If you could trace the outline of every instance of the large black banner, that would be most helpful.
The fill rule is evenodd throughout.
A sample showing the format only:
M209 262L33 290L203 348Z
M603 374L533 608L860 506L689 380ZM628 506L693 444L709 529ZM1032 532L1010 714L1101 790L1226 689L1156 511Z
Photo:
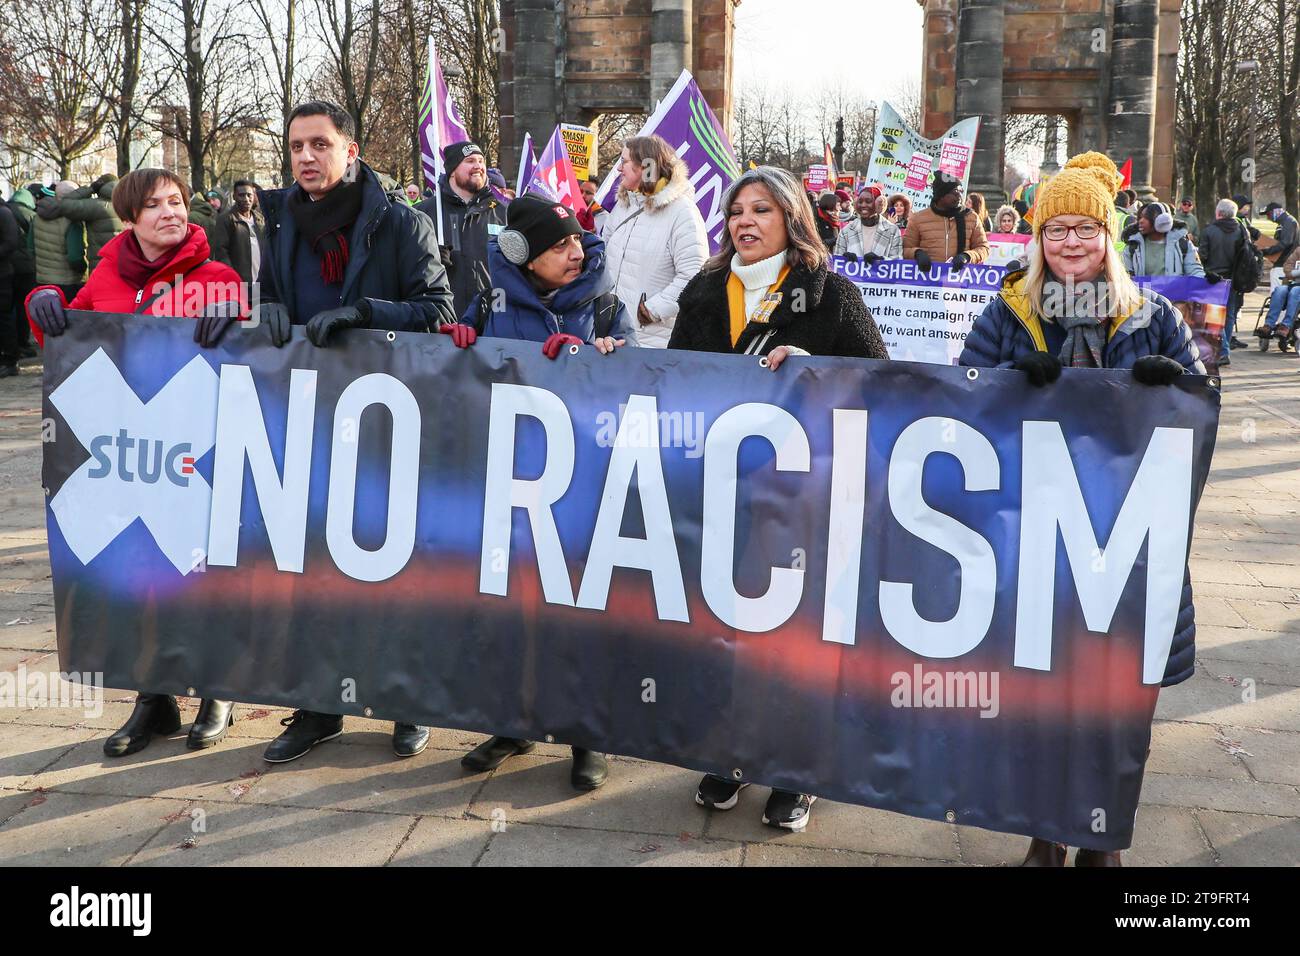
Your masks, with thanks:
M1213 382L1189 376L1170 388L1135 385L1127 373L1067 371L1056 385L1034 390L1018 372L822 358L791 358L775 373L748 357L627 349L605 357L588 348L547 361L536 344L487 339L462 352L441 336L355 332L325 351L299 337L277 351L260 328L235 330L219 350L198 351L187 323L74 312L67 334L47 343L45 395L53 432L44 464L62 667L103 673L108 686L185 693L557 740L908 813L1103 848L1129 844L1157 693L1176 618L1193 517L1212 453L1219 401Z

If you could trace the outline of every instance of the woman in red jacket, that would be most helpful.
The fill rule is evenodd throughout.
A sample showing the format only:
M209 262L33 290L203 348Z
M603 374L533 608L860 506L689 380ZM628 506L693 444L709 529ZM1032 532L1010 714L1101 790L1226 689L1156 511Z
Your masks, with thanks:
M176 174L160 169L141 169L124 175L112 193L113 208L129 228L102 246L100 263L70 304L56 286L39 286L25 299L29 320L40 344L46 336L59 336L67 327L66 309L196 318L194 338L203 347L214 347L231 324L246 312L240 278L230 265L209 261L209 246L203 227L188 222L189 190ZM141 692L127 724L106 740L103 751L109 756L123 756L145 748L154 734L174 734L181 725L177 703L172 695ZM187 746L197 750L220 742L233 720L233 702L204 699L188 735Z

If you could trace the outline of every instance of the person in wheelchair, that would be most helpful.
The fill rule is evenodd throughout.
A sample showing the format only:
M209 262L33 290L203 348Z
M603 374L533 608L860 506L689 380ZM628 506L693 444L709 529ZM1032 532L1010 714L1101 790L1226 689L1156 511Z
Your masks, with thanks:
M1300 247L1296 247L1282 264L1283 274L1282 282L1272 291L1268 303L1268 314L1264 325L1258 331L1261 351L1267 351L1270 339L1276 338L1280 352L1287 352L1289 347L1294 348L1296 343L1297 317L1300 312Z

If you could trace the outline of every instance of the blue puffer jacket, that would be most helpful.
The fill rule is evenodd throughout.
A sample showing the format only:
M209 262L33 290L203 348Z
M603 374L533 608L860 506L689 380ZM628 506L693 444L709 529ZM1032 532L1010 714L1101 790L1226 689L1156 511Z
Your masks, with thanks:
M988 368L1010 368L1021 358L1034 351L1047 351L1040 318L1034 315L1024 289L1024 272L1009 273L998 297L988 304L974 324L958 362L961 366ZM1206 374L1190 330L1167 298L1146 289L1139 307L1130 314L1115 320L1101 358L1105 369L1131 369L1136 360L1147 355L1163 355L1177 360L1188 374ZM1193 676L1195 651L1195 615L1190 574L1186 569L1180 607L1162 686L1171 686Z
M597 299L608 293L603 305L614 312L608 335L624 339L627 346L637 345L636 334L626 309L613 294L613 284L605 269L605 243L593 233L584 233L582 239L585 258L580 276L557 290L549 306L543 304L538 293L521 268L508 261L501 252L496 237L488 240L488 261L492 286L475 297L461 319L462 324L479 326L480 315L486 318L478 332L484 336L543 342L551 335L560 332L573 335L590 344L594 339Z

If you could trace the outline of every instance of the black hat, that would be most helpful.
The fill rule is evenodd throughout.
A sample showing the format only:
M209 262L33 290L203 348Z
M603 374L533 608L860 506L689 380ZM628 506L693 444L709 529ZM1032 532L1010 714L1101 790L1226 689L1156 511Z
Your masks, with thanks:
M932 202L936 202L944 196L962 188L961 181L947 172L937 171L932 176Z
M569 235L582 235L583 230L574 213L564 205L532 193L526 193L513 200L507 207L507 227L498 235L498 245L506 259L516 266L524 266Z
M443 155L445 169L449 177L462 161L470 155L484 155L482 149L477 145L467 140L451 144L444 148Z
M1284 209L1284 206L1280 203L1275 201L1267 204L1264 210L1265 217L1269 215L1276 209Z
M1024 199L1018 199L1013 201L1012 205L1016 212L1022 217L1029 211L1029 205Z

